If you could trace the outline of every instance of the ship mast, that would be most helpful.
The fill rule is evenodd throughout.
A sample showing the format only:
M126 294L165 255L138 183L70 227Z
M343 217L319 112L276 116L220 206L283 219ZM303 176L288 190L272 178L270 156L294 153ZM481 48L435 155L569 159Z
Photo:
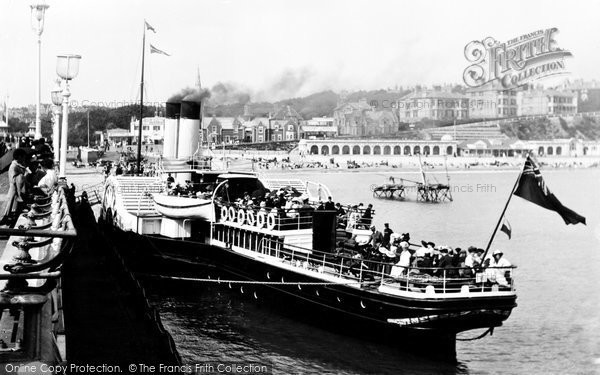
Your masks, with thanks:
M202 156L203 131L204 106L204 99L201 99L200 102L200 135L198 145L198 156ZM198 92L200 96L202 91L200 72L199 66L197 66L197 80Z
M419 151L418 155L420 168L421 178L422 176L422 181L423 185L427 186L427 182L421 159L421 155Z
M137 173L139 174L141 170L140 168L141 158L141 153L142 131L143 109L144 80L145 41L146 22L144 20L143 35L142 62L141 67L140 95L140 113L138 134L137 151Z

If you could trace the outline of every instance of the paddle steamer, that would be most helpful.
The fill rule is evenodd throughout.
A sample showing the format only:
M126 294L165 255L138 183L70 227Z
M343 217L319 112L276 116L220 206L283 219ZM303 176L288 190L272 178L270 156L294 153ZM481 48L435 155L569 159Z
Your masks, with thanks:
M103 197L101 223L138 272L149 272L150 266L159 266L151 271L171 276L187 270L186 276L193 280L220 284L257 300L274 298L291 300L296 309L347 324L351 331L363 330L378 338L405 341L411 343L426 342L431 346L440 346L453 353L457 334L468 330L499 327L506 320L515 306L516 296L512 274L507 286L499 286L479 274L472 277L453 277L450 269L438 270L437 276L430 276L431 270L408 268L399 273L390 272L394 265L339 251L338 217L335 211L315 210L307 206L287 211L270 207L242 207L236 203L247 194L263 198L265 192L286 190L304 198L314 207L331 194L325 185L295 180L260 179L256 174L208 170L206 165L191 162L195 153L189 143L199 131L199 104L185 101L181 103L167 103L165 142L162 173L155 177L113 176L107 179ZM177 183L193 186L197 194L169 195L169 186ZM357 225L344 228L358 242L370 233Z

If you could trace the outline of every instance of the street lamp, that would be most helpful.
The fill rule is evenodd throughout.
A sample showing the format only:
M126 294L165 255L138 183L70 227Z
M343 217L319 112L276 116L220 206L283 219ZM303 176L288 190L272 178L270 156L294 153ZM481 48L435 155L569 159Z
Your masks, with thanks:
M40 112L41 92L41 38L44 28L44 21L45 11L50 7L42 1L36 4L30 5L31 11L31 23L33 31L37 34L38 56L36 94L36 108L35 131L35 139L39 139L42 137L41 130L41 116Z
M62 100L63 112L62 127L61 131L62 135L60 139L60 157L59 178L66 178L67 141L68 135L68 114L69 98L71 94L69 88L69 81L73 79L78 75L79 69L80 55L57 55L57 67L56 69L57 75L65 81L62 93L63 101Z
M62 89L60 85L60 80L57 79L55 82L55 86L51 92L51 98L53 105L53 139L54 159L55 163L59 161L60 157L60 141L59 143L60 135L60 117L62 100Z

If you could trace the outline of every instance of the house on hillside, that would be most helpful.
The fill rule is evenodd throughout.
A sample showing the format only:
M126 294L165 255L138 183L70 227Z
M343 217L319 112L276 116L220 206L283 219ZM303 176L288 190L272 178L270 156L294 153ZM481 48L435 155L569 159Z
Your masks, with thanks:
M368 104L366 99L362 99L357 102L350 102L342 104L335 108L333 117L334 121L333 125L338 129L339 135L365 136L374 135L384 135L394 133L398 128L399 121L396 113L389 108L384 108L380 110L375 110L372 106Z
M421 91L416 91L405 96L398 100L397 104L398 116L400 122L414 123L424 120L429 120L449 122L456 120L463 120L469 118L469 101L468 97L462 94L435 90L425 90Z
M251 120L243 121L242 124L243 133L243 137L240 141L247 143L259 143L266 142L267 138L266 137L268 131L269 121L268 117L256 117Z
M472 119L484 119L514 117L517 116L518 108L517 97L518 89L506 90L497 80L492 83L480 87L468 89L466 92L469 102L469 117Z
M364 135L384 135L393 133L397 131L399 123L396 113L390 110L378 110L376 111L369 111L365 112L365 118Z
M573 115L577 113L578 105L577 101L578 97L577 93L573 91L562 91L547 89L534 89L519 92L517 96L518 108L518 116L553 115Z
M344 103L335 108L333 114L334 122L334 126L336 126L340 135L350 135L359 136L364 135L364 120L363 122L364 112L373 110L373 108L368 104L366 99L363 98L357 102L350 102Z
M202 124L203 130L203 138L210 144L222 144L220 143L230 144L238 142L244 139L243 123L238 117L218 117L214 116L211 118L207 117L203 118Z

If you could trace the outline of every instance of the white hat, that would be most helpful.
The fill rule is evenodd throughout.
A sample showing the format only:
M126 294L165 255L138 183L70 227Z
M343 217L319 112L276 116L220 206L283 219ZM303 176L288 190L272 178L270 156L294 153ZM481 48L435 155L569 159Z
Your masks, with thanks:
M495 250L494 250L492 255L494 256L499 254L501 255L503 254L502 250L497 249Z

